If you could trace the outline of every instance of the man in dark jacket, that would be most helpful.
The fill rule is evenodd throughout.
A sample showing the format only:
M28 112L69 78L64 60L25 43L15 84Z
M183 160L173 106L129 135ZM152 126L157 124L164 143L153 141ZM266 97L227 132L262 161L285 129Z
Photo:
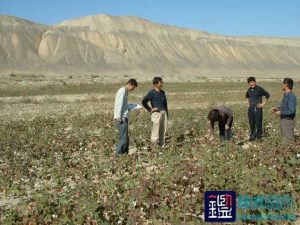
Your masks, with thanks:
M270 96L270 94L264 89L256 84L256 81L254 77L249 77L247 80L249 87L249 88L246 93L246 97L248 101L248 116L250 128L250 134L249 141L253 141L262 138L262 132L263 132L262 128L263 112L263 108L265 105ZM263 96L265 96L265 100L263 102L262 99Z
M219 106L215 107L209 112L208 119L210 122L210 131L213 136L214 132L214 126L215 122L218 122L220 139L222 140L229 139L232 137L232 133L231 129L233 121L233 114L231 110L228 107L224 106Z
M165 137L167 128L168 112L167 100L165 92L162 90L163 86L163 81L161 77L154 77L153 81L154 89L150 90L147 95L146 95L142 101L142 105L151 113L151 121L153 122L153 126L151 134L151 141L153 146L157 146L164 147L165 145ZM151 105L151 108L148 104L149 101Z

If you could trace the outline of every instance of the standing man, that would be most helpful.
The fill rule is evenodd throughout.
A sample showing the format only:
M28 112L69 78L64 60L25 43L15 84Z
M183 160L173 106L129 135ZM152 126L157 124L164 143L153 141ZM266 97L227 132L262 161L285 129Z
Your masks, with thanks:
M220 139L223 140L227 140L231 138L232 138L232 134L231 129L233 121L233 114L231 110L228 107L224 106L219 106L215 107L209 112L208 119L210 122L210 132L212 136L214 133L214 126L215 122L218 122Z
M154 77L153 81L154 89L150 90L147 95L146 95L142 101L142 105L151 113L151 121L153 122L153 126L151 134L151 140L152 144L155 148L157 146L164 147L165 145L165 137L167 128L168 112L167 100L165 92L162 90L163 86L163 81L161 77ZM148 104L149 100L151 104L151 108Z
M274 107L271 109L273 113L277 116L280 116L281 120L280 121L280 127L281 131L282 139L284 143L287 143L293 139L294 137L295 120L296 110L297 100L295 95L292 91L293 87L293 80L289 78L285 78L283 81L282 91L283 89L284 94L280 107Z
M115 98L114 113L114 119L117 125L117 126L119 133L119 139L118 143L116 147L116 155L124 154L128 154L129 143L128 128L128 92L130 92L134 90L138 85L136 80L134 79L129 79L125 86L119 89L117 93Z
M256 80L255 77L249 77L247 80L249 87L249 88L246 93L246 97L248 101L248 116L250 128L250 134L249 141L260 140L261 140L262 136L262 128L263 112L263 108L270 96L270 94L264 89L256 84ZM262 97L265 96L265 99L262 103Z

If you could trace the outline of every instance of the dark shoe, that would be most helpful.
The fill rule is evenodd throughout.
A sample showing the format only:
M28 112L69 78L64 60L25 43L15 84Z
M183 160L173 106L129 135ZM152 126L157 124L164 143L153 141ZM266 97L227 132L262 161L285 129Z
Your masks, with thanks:
M256 140L258 141L256 142L262 142L263 141L262 137L258 137Z
M249 139L250 142L255 141L255 138L251 137Z

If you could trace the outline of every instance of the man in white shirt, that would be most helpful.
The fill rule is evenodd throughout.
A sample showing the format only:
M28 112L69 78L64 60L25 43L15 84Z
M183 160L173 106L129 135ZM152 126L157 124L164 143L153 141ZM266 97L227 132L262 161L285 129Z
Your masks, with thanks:
M116 147L116 155L124 154L128 154L129 141L128 130L128 92L130 92L134 90L138 85L136 80L134 79L130 79L126 84L125 86L119 89L117 93L115 98L114 115L114 119L117 125L119 133L119 139L118 143Z

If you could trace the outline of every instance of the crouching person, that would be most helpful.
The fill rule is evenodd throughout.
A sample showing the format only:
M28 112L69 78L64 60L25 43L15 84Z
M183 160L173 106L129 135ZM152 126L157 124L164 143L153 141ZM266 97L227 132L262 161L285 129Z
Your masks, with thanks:
M228 108L224 106L218 106L216 107L215 107L210 111L208 116L209 124L209 129L212 136L214 133L214 126L215 122L218 122L220 139L223 140L227 140L233 137L231 128L233 121L233 115L232 111Z

